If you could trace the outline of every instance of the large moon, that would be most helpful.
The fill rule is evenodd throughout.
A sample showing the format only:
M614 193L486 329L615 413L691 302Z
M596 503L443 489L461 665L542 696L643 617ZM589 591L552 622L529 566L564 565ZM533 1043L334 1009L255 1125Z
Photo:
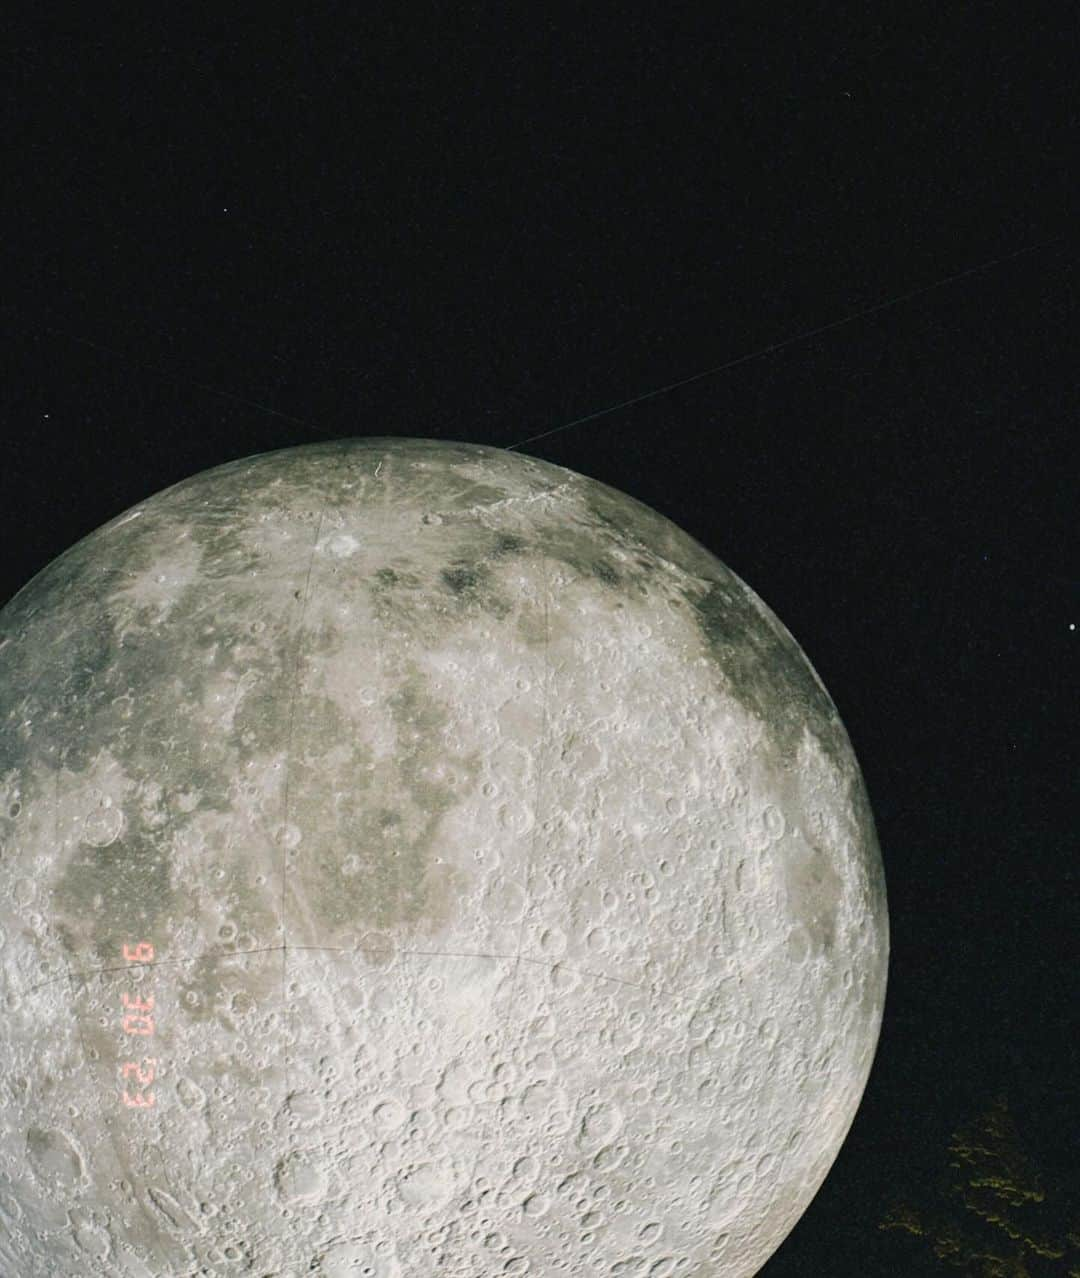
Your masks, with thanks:
M603 483L534 458L471 444L375 436L280 450L223 465L162 491L94 532L39 572L0 615L0 1272L22 1278L274 1276L737 1278L757 1272L802 1214L832 1165L859 1105L877 1044L886 988L888 925L882 863L864 782L835 705L791 634L748 586L666 517Z

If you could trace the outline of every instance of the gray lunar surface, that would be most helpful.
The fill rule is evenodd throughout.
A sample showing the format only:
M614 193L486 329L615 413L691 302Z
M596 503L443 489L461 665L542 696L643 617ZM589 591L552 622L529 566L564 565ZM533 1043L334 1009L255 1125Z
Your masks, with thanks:
M886 989L888 930L884 873L865 787L837 709L790 633L744 582L665 517L602 483L537 459L467 443L373 436L288 449L225 464L167 489L106 524L48 565L0 612L0 1273L7 1278L157 1278L223 1275L395 1278L585 1275L697 1278L752 1276L790 1231L829 1171L859 1105L877 1043Z

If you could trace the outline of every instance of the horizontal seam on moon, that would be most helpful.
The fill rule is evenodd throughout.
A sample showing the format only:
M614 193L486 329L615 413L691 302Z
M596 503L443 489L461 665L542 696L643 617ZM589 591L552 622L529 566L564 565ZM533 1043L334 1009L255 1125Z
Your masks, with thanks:
M550 969L558 968L598 980L622 984L638 990L646 990L645 986L625 979L567 965L559 961L543 960L525 954L460 951L396 950L391 947L368 946L361 950L342 947L308 946L289 944L289 951L300 951L357 955L390 953L397 957L459 957L514 961L519 960ZM229 959L269 953L281 953L285 947L280 945L242 951L209 951L193 956L72 971L67 975L59 976L15 992L21 998L48 986L76 977L88 979L92 976L129 970L135 967L151 968L200 962L209 959ZM686 997L673 992L669 997Z

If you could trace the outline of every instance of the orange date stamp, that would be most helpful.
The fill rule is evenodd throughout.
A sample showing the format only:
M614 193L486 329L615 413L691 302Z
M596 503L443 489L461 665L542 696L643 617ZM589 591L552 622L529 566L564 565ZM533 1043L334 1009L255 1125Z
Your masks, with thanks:
M155 1105L155 1094L147 1090L154 1082L157 1058L144 1056L141 1061L123 1061L120 1067L122 1079L125 1084L121 1094L122 1103L134 1108L149 1108ZM121 995L122 1013L122 1028L125 1035L148 1038L154 1035L156 1027L153 994L141 999L124 991ZM154 947L150 942L140 941L134 945L124 944L121 950L124 960L132 963L151 962L154 958Z

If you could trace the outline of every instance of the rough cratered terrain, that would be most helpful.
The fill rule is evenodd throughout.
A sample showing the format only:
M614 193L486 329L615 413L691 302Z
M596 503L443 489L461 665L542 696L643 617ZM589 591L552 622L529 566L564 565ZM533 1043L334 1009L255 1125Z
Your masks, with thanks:
M537 460L477 445L364 437L270 453L221 466L160 493L76 544L24 587L0 615L0 1272L31 1278L192 1275L621 1275L750 1276L775 1251L825 1177L857 1109L876 1046L885 994L888 930L882 867L864 784L834 705L790 634L746 585L663 516L601 483ZM122 1019L133 1006L153 1017L152 1034L138 1037ZM121 1099L142 1061L151 1084Z

